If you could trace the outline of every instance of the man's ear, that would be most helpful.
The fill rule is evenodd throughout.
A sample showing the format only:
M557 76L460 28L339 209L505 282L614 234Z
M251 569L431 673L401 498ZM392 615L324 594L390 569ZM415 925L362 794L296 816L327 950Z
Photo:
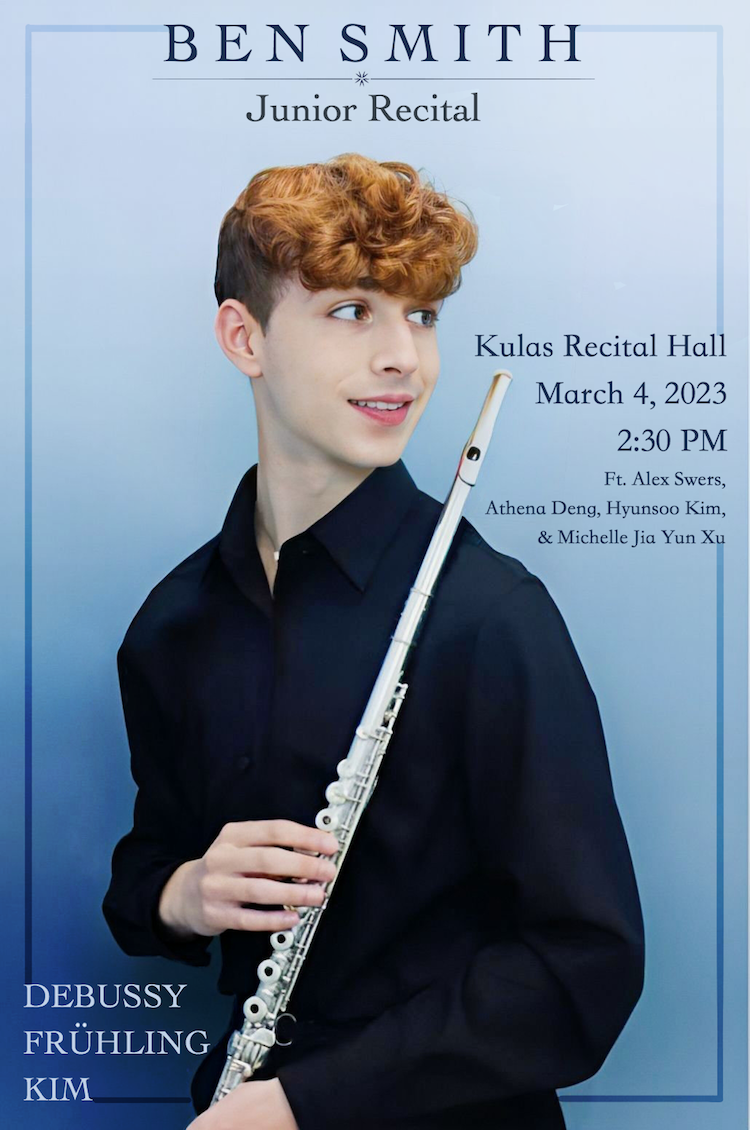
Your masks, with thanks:
M260 352L264 335L259 323L241 302L234 299L227 299L220 306L216 316L214 327L217 340L224 353L237 368L251 378L262 376Z

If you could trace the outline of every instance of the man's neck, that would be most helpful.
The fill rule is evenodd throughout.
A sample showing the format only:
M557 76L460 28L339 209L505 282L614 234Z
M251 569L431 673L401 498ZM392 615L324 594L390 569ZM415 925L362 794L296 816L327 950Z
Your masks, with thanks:
M295 462L287 458L276 458L272 452L260 450L257 478L256 531L264 531L274 550L279 551L283 543L306 529L334 508L372 473L372 468L363 468L327 463L321 460Z

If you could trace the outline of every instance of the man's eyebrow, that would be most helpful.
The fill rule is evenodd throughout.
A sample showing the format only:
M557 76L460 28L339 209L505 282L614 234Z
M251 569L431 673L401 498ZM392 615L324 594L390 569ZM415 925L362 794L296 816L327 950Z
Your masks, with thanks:
M391 294L378 288L363 286L360 282L355 282L349 287L328 286L324 289L310 292L308 301L321 299L326 302L369 301L377 303L378 299L382 297L399 301L403 310L412 310L427 306L433 306L437 311L441 309L445 301L445 297L415 297L408 295ZM335 291L335 296L329 293Z
M401 303L404 308L417 308L421 306L431 305L440 308L444 302L444 298L430 297L416 297L408 295L392 295L393 298L400 299Z
M439 310L443 305L445 300L442 298L423 298L421 299L416 299L407 303L410 306L416 307L425 306L432 306Z

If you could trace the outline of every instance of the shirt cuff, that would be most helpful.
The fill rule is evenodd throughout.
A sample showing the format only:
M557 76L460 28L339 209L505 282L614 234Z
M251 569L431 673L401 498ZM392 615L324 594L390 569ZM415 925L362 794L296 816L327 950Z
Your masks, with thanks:
M158 911L162 891L167 881L184 860L173 860L163 864L144 878L128 894L108 892L103 908L105 917L116 940L125 953L131 956L160 956L196 967L209 965L210 960L208 949L213 939L209 936L195 935L183 938L168 929L160 919Z

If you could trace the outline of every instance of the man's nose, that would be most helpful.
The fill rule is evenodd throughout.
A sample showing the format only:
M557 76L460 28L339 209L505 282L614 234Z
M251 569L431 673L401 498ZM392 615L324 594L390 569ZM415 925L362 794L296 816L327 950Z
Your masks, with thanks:
M411 329L407 324L383 326L378 333L371 362L373 371L379 373L390 373L395 375L408 376L418 368L419 358Z

